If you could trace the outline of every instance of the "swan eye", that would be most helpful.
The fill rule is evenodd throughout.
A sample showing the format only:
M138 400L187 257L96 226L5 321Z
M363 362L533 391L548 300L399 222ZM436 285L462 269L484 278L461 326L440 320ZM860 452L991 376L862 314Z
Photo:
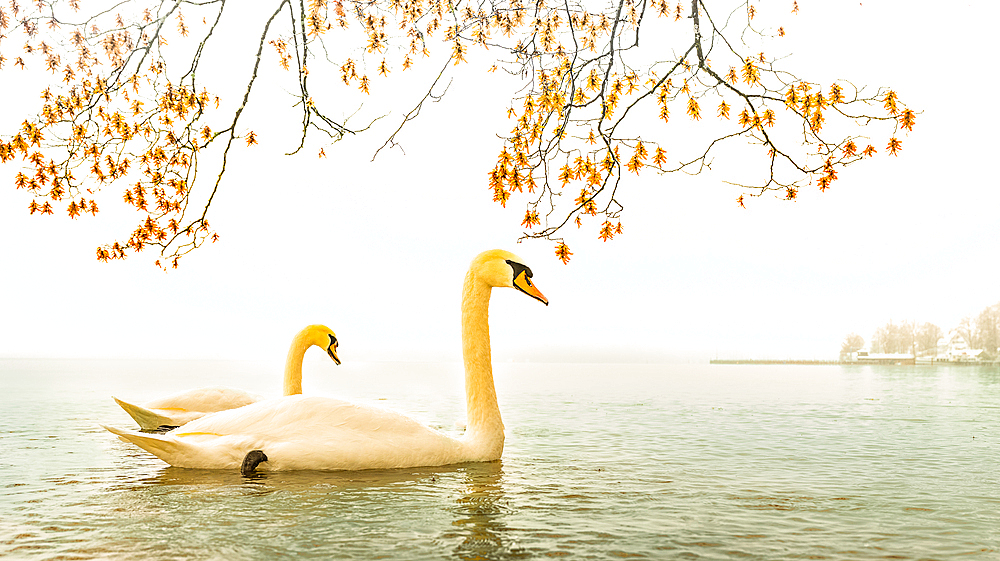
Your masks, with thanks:
M330 334L329 337L331 346L336 347L337 347L338 343L337 339L334 335Z

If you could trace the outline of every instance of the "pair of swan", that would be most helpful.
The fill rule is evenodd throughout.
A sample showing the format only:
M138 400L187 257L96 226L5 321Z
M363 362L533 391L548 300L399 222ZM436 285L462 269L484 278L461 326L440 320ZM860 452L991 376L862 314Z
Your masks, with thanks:
M136 421L143 430L156 430L175 428L214 412L238 408L263 400L262 396L237 389L222 387L206 387L172 395L151 401L141 406L126 402L115 397L115 401ZM287 356L284 372L283 396L302 394L302 364L305 353L311 346L323 347L337 365L341 364L337 351L338 342L333 331L322 325L309 325L294 337Z
M383 469L441 465L474 461L491 461L501 458L504 442L504 430L493 382L488 320L488 309L492 287L512 287L546 304L547 300L531 281L532 271L514 254L501 250L490 250L479 255L472 261L463 286L461 318L467 406L467 428L463 437L455 439L396 412L330 398L288 395L206 415L163 435L138 433L105 427L109 431L155 455L173 466L194 468L229 469L240 467L243 473L251 472L262 462L271 470L342 470Z

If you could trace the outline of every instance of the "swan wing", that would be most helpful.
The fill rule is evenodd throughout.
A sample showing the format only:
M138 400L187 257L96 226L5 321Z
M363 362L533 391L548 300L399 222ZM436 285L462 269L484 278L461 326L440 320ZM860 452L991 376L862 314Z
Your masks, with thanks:
M168 396L151 401L145 404L145 408L156 409L181 409L186 411L207 413L237 408L263 400L262 396L238 389L226 387L216 386L195 389Z
M117 403L145 430L154 430L162 426L179 426L210 413L237 408L263 400L261 396L242 390L224 387L206 387L175 394L154 400L140 406L114 398Z

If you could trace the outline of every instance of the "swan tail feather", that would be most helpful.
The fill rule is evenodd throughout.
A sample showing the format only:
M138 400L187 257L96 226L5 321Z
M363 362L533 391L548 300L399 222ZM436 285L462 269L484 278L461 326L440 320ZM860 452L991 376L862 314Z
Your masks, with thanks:
M157 413L149 409L114 398L114 399L139 425L144 430L156 430L162 427L171 427L178 426L176 422L171 418Z
M172 465L178 465L178 459L189 456L192 450L189 443L180 442L175 439L156 434L142 433L117 429L104 425L100 425L104 428L117 436L123 441L131 443L156 456L162 460Z

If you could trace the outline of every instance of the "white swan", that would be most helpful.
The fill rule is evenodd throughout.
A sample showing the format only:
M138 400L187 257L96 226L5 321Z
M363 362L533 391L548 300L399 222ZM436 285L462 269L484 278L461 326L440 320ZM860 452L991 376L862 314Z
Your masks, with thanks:
M488 307L492 287L514 287L548 305L547 300L532 283L530 270L512 253L492 249L473 259L464 284L462 302L462 332L468 419L466 432L462 438L455 439L395 412L323 397L286 396L206 416L163 435L137 433L104 427L126 441L135 444L174 466L196 468L237 468L246 460L250 472L262 460L270 470L314 469L323 470L350 470L431 466L472 461L499 460L504 446L504 430L493 383L488 321Z
M115 401L136 421L143 430L154 430L166 427L177 427L211 413L237 408L263 400L262 396L234 388L220 387L207 387L187 391L154 400L141 406L129 403L114 397ZM323 347L337 365L341 363L336 351L338 344L335 334L328 327L321 325L310 325L302 330L293 338L286 360L283 385L283 395L302 394L302 364L305 353L311 346Z

